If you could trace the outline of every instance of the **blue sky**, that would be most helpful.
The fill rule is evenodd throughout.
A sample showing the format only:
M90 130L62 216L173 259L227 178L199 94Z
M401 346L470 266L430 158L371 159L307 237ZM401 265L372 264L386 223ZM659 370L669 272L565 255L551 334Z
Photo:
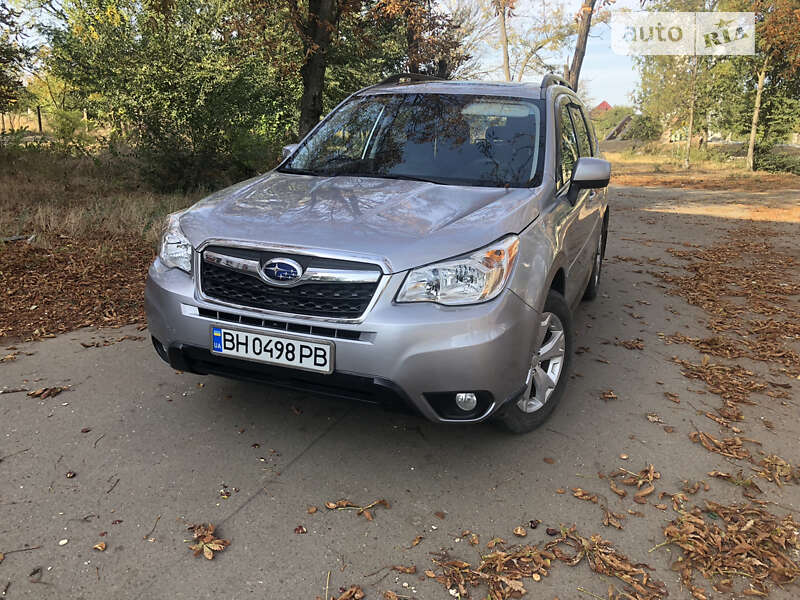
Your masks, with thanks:
M587 102L598 104L604 100L613 105L632 105L631 94L634 90L638 81L638 73L630 56L616 55L611 48L611 29L609 23L595 23L592 28L581 73L581 79L588 92ZM558 6L563 7L566 15L575 15L579 10L583 0L517 0L513 24L524 22L527 15L554 8ZM501 58L497 40L493 38L485 40L485 52L482 56L484 67L496 69L486 77L498 80L501 76L500 70ZM640 0L617 0L606 9L612 12L622 10L641 10ZM568 56L547 56L548 61L555 65L562 65L571 58L571 48ZM529 81L539 79L542 75L531 72L524 77Z
M611 48L610 29L609 25L601 24L593 29L593 35L598 37L591 37L587 45L587 50L581 72L581 79L584 79L592 101L598 103L605 100L613 106L620 105L633 105L630 94L634 89L638 80L638 72L635 68L630 56L616 55Z

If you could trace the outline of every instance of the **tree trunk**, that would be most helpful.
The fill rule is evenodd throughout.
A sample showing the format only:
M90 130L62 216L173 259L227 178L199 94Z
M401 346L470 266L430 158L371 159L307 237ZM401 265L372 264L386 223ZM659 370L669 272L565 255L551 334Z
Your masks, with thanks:
M506 14L507 6L505 1L501 0L499 4L500 6L499 16L500 32L500 38L503 62L502 64L505 81L510 82L511 80L511 76L509 62L508 35L507 33Z
M754 150L758 125L761 100L769 57L768 55L765 59L759 74L756 94L750 133L747 156L747 166L750 171L755 170L754 159Z
M690 156L692 137L694 126L694 118L696 99L696 83L698 63L698 58L695 54L693 58L693 63L691 75L690 92L690 98L687 143L686 145L684 161L683 165L684 169L688 169L690 165Z
M419 41L416 29L412 23L413 19L412 18L413 16L410 9L406 9L405 13L406 27L406 41L408 49L408 73L420 73L419 48Z
M304 32L304 47L306 59L300 70L303 86L303 91L300 103L300 116L298 130L300 138L304 137L319 121L323 111L323 94L327 61L327 55L336 18L336 0L309 0L307 21L301 26Z
M575 52L573 56L571 66L566 70L565 75L569 82L572 89L577 91L580 72L585 54L595 4L597 0L584 0L581 9Z

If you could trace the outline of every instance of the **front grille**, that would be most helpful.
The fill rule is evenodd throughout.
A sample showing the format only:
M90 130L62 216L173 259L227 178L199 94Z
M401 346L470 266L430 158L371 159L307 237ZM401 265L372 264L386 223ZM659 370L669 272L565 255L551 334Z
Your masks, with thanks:
M206 297L242 306L251 307L284 313L342 319L352 319L360 317L366 310L376 291L378 283L307 283L287 288L272 286L255 277L214 264L201 261L201 288ZM259 260L268 260L271 255L259 256ZM365 268L376 268L367 264Z

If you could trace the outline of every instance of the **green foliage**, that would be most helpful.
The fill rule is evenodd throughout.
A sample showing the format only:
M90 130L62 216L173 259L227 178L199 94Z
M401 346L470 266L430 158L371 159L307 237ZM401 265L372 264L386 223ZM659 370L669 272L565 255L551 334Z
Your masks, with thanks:
M647 115L635 115L629 125L625 130L621 139L628 140L654 140L659 138L662 132L661 124L651 116Z
M7 112L11 107L15 106L20 95L23 90L21 78L22 74L22 68L28 56L28 51L20 44L21 32L17 22L20 13L7 6L5 0L0 0L0 112Z
M756 169L765 171L776 172L788 172L796 175L800 175L800 155L777 152L775 152L773 147L765 144L757 145L754 157L755 161L754 164Z
M174 0L158 3L141 3L136 0L66 0L63 5L65 19L44 29L51 50L41 56L44 67L30 85L37 99L56 119L57 136L64 141L80 130L70 118L74 109L88 110L90 120L110 129L107 139L116 146L122 140L140 161L144 175L159 189L188 189L219 186L274 167L283 145L296 140L302 84L298 74L304 58L297 33L287 26L289 10L280 4L260 5L260 10L243 0ZM323 99L326 112L352 92L402 68L409 48L403 18L375 18L367 1L362 10L347 12L338 24L338 34L327 53L327 76Z
M593 112L591 116L596 132L598 139L603 140L626 116L634 114L634 108L627 106L617 106L603 112Z

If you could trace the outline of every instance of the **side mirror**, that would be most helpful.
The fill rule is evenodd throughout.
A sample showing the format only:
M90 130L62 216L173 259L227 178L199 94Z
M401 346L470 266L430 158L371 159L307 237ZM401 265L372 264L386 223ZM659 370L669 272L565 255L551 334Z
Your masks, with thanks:
M295 152L299 145L300 144L287 144L282 149L282 160L286 159Z
M583 157L578 159L573 170L570 188L576 190L602 188L607 187L609 183L611 174L611 164L607 161L603 159L590 157Z

